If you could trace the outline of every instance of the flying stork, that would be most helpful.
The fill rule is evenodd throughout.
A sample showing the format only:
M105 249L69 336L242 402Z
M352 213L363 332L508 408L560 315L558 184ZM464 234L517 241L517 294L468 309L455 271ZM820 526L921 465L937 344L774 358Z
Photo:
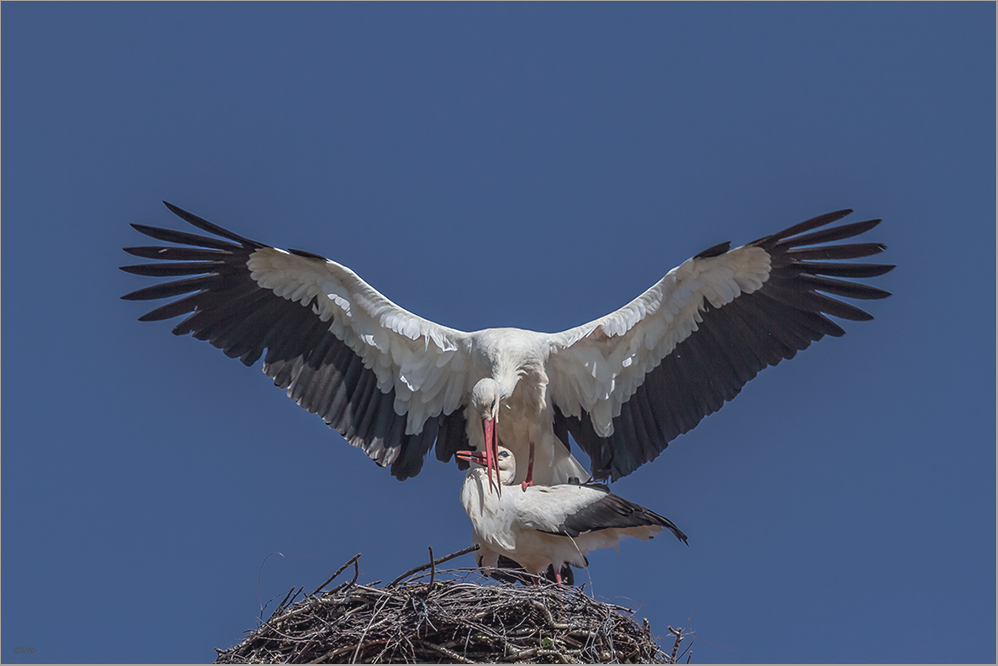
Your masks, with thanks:
M835 297L878 300L890 293L850 279L880 276L894 266L843 261L879 254L886 246L877 242L834 244L873 229L880 219L830 226L852 211L844 210L816 217L732 250L727 242L708 248L677 267L627 305L595 321L553 335L508 327L465 332L430 322L394 304L343 265L307 251L279 249L242 237L166 202L170 211L210 236L133 224L141 234L176 245L124 248L131 255L159 261L122 267L127 272L145 276L176 278L126 294L128 300L174 299L139 318L149 322L187 315L172 331L177 335L191 334L250 366L263 357L262 370L295 402L324 421L400 480L416 475L434 443L438 460L447 462L459 450L474 449L485 453L487 470L494 468L500 442L529 465L516 471L515 483L556 484L590 476L570 452L569 434L590 457L592 479L617 479L656 458L672 440L732 399L762 369L791 357L825 335L842 336L845 331L829 317L868 321L872 315Z
M547 486L535 485L520 492L492 493L486 478L490 476L485 452L460 450L456 456L472 463L461 490L461 501L473 525L473 544L481 546L475 555L479 567L497 568L500 556L511 559L535 577L552 567L557 584L561 582L565 564L586 569L588 551L615 546L618 550L620 538L628 536L647 541L667 528L680 540L687 542L687 536L668 519L610 492L606 485L569 483ZM497 476L501 485L513 485L516 472L515 456L506 448L500 445L496 457Z

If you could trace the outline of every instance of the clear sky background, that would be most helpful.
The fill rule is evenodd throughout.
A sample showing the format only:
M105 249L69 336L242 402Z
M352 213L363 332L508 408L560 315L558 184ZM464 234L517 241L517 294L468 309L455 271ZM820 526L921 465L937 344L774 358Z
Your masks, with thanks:
M689 548L667 537L591 556L591 589L601 598L631 606L663 636L669 624L696 630L693 662L990 662L995 656L995 8L994 4L342 4L2 4L2 182L3 200L2 661L208 662L255 626L264 603L294 586L315 587L358 551L364 581L387 580L426 560L427 545L442 555L469 545L471 527L458 501L461 473L431 459L416 479L401 483L285 397L256 367L249 370L203 342L170 335L171 323L137 323L148 307L118 297L153 281L116 270L133 260L120 247L147 244L128 222L184 228L160 203L163 198L255 240L317 252L348 265L395 302L431 320L465 330L507 325L558 331L616 310L691 255L722 241L744 243L831 209L855 208L853 219L884 218L868 239L886 242L895 271L872 282L896 295L868 305L875 322L846 322L846 337L824 340L751 382L738 398L613 489L675 521L689 536Z

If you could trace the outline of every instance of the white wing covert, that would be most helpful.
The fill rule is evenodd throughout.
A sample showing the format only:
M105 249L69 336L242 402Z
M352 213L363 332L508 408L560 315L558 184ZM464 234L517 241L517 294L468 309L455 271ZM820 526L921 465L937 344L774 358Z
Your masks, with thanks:
M608 486L597 484L560 484L552 486L531 486L521 493L514 491L512 495L517 508L517 520L526 527L548 533L575 538L589 533L605 530L622 530L635 527L658 526L669 528L681 541L687 542L687 536L668 519L648 509L610 492Z
M825 335L841 336L845 331L825 315L854 320L873 319L865 311L819 292L862 299L884 298L890 293L867 285L828 277L873 277L890 271L894 266L826 261L871 256L886 249L881 243L821 245L861 234L881 222L872 220L804 233L836 221L852 211L847 210L820 216L731 251L729 242L717 245L684 262L628 305L596 321L550 336L549 374L556 433L566 441L568 432L591 457L594 479L619 478L658 456L674 438L692 428L731 399L762 369L789 358Z
M121 267L127 272L154 277L195 275L138 290L122 297L129 300L147 300L186 295L140 317L143 322L190 314L172 330L175 335L193 334L250 367L266 352L262 370L301 407L322 417L326 423L382 466L392 465L392 473L402 480L419 472L425 455L436 440L438 459L449 460L454 451L468 447L462 403L471 388L470 343L467 333L432 323L397 306L346 267L309 252L275 249L232 233L167 203L169 209L187 222L226 240L140 225L131 225L143 234L182 247L137 247L124 249L132 255L166 262Z

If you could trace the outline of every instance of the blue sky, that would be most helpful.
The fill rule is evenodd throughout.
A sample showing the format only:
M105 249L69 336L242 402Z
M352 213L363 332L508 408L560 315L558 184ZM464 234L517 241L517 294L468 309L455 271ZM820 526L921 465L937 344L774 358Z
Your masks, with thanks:
M557 332L617 309L691 255L727 239L738 245L826 211L854 207L853 219L884 218L869 238L887 243L896 270L874 282L896 295L868 305L875 322L846 322L847 336L823 341L752 381L739 397L613 490L674 520L689 536L689 548L665 537L591 555L592 590L601 598L632 606L662 635L669 624L697 631L693 662L989 662L995 659L995 5L975 4L34 4L2 4L3 285L2 652L4 662L208 662L255 625L264 602L296 586L314 587L359 551L363 581L387 580L425 560L427 545L440 555L468 546L471 528L458 501L460 472L431 460L417 478L400 483L282 395L257 368L247 369L201 341L169 335L170 323L137 323L145 307L118 297L150 282L116 270L131 260L120 247L145 244L129 222L184 228L159 202L165 199L253 239L323 254L346 264L397 303L429 319L465 330L507 325Z

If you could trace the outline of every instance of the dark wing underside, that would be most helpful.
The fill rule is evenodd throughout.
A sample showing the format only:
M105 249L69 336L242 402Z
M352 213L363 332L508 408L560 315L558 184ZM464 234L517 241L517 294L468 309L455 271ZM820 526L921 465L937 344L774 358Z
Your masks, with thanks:
M771 273L761 288L750 294L743 293L723 307L714 308L705 300L697 330L679 344L651 371L613 420L613 434L604 438L597 434L588 414L567 418L559 408L555 410L555 433L566 442L568 432L591 457L593 477L618 479L657 457L673 439L695 427L706 416L716 411L760 371L794 355L826 335L841 336L845 331L825 315L856 321L873 319L868 313L829 295L861 299L878 299L891 295L886 291L840 278L866 278L882 275L894 267L890 265L838 262L882 253L886 246L879 243L824 245L833 241L850 238L874 228L881 220L869 220L812 232L852 212L848 210L816 217L751 244L766 250L771 258ZM710 257L724 253L728 247L722 243L697 256Z
M137 231L158 240L176 243L181 247L140 247L124 248L133 255L163 262L121 267L125 272L154 277L190 276L141 289L121 297L127 300L151 300L183 296L140 317L140 321L154 321L189 315L172 330L175 335L191 334L250 366L263 356L263 372L308 412L320 415L326 423L382 466L391 465L391 473L401 480L418 474L425 456L436 440L437 456L443 462L468 445L463 409L428 418L420 433L405 435L406 416L394 413L395 391L381 392L374 372L365 367L361 357L334 335L314 311L312 302L305 304L285 299L258 285L251 277L246 264L253 252L267 246L236 235L167 203L167 207L189 224L227 240L133 224ZM301 256L326 260L310 253L290 251Z

